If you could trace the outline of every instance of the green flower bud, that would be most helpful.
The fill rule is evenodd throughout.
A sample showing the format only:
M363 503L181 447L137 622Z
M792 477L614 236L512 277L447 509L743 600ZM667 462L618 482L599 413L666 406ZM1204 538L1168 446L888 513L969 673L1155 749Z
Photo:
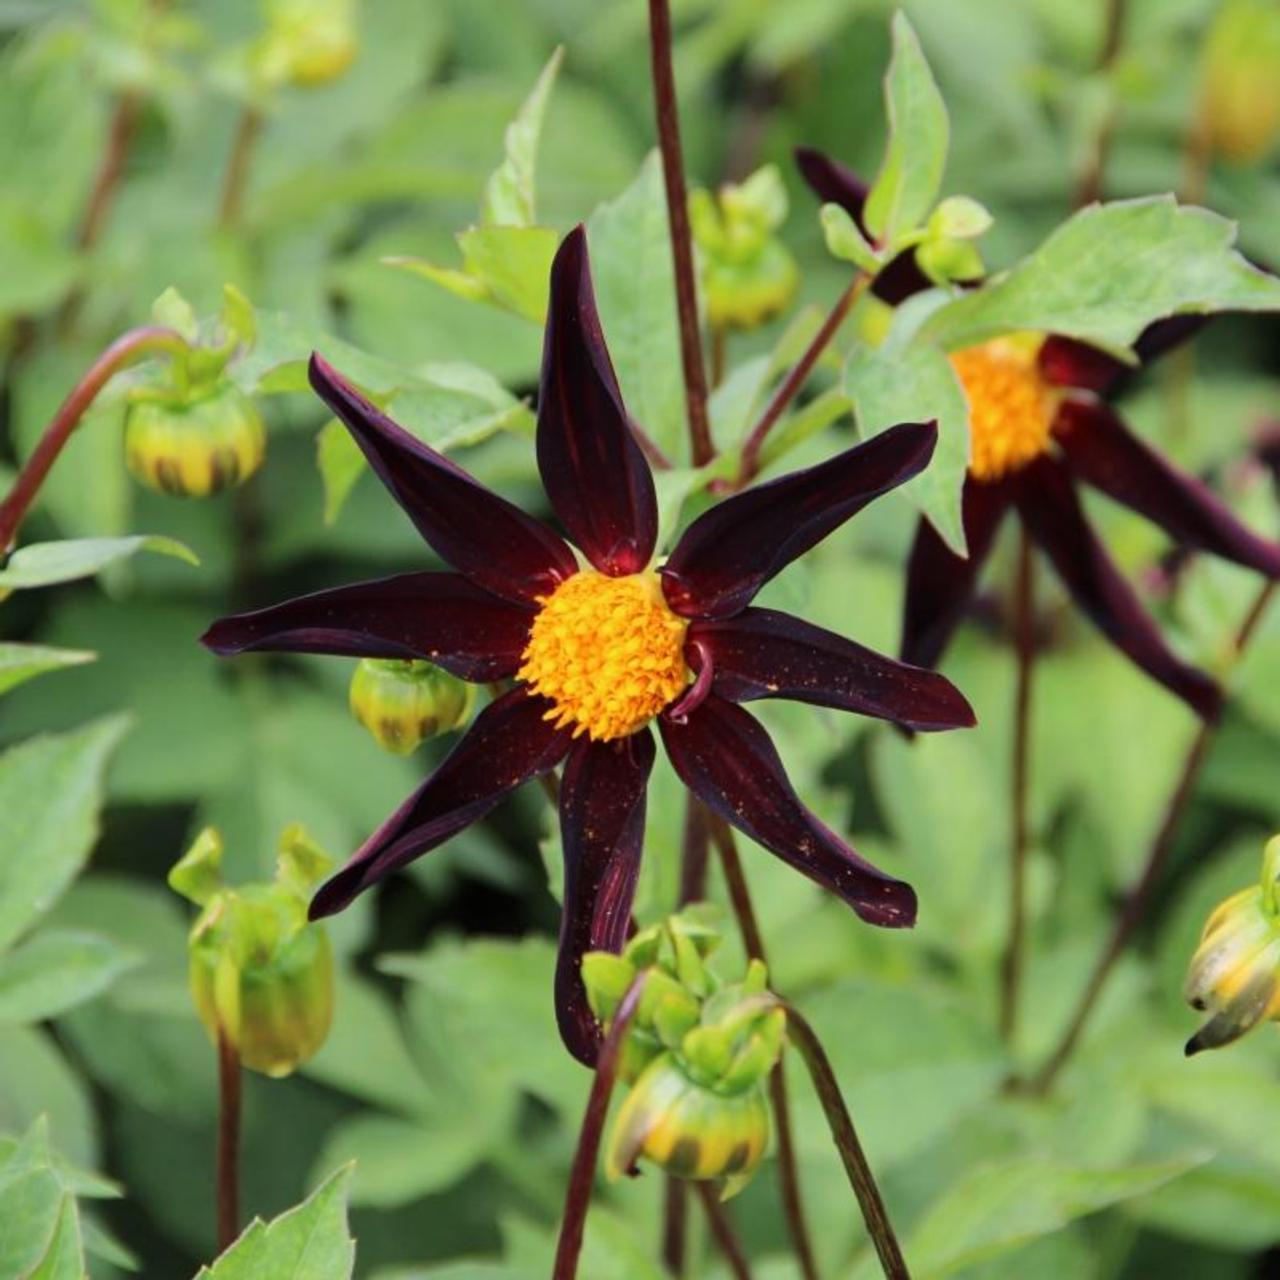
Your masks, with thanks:
M262 419L253 401L228 381L221 381L190 400L178 394L135 399L127 408L124 434L127 465L136 478L153 489L175 496L203 497L241 483L259 469L265 454L265 432Z
M799 284L799 270L793 257L775 234L787 215L786 192L776 166L767 165L739 184L724 185L715 196L704 190L692 192L689 208L692 232L699 249L703 289L710 323L718 329L749 329L758 327L789 306Z
M1190 965L1183 994L1193 1008L1211 1014L1208 1020L1186 1045L1187 1056L1233 1042L1264 1020L1280 1020L1280 904L1276 901L1280 882L1280 835L1266 845L1260 883L1233 895L1218 906L1210 916Z
M664 1052L652 1061L637 1080L619 1110L611 1135L605 1161L609 1178L617 1179L630 1171L642 1156L675 1176L697 1180L726 1179L725 1199L740 1190L758 1167L768 1144L770 1127L768 1098L761 1083L734 1092L721 1092L694 1081L673 1052Z
M358 49L355 0L266 0L268 27L258 50L259 73L267 84L290 83L303 88L323 85L341 76L355 59Z
M475 688L426 661L361 659L352 677L349 699L352 712L383 749L399 755L409 754L424 740L456 729L468 721L474 708Z
M1256 163L1269 152L1280 129L1280 7L1272 0L1228 0L1219 9L1208 35L1204 56L1199 118L1209 147L1229 161L1238 164Z
M273 1077L288 1075L322 1046L331 1024L333 1009L333 959L324 927L306 921L310 892L333 864L296 825L281 836L275 881L228 888L221 878L222 840L214 828L205 829L169 875L170 886L202 908L189 936L190 986L197 1013L215 1044L221 1036L234 1046L243 1065Z

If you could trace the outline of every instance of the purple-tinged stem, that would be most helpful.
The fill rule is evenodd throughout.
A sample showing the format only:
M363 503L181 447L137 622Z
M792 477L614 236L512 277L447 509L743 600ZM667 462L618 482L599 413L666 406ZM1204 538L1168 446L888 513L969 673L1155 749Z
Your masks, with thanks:
M728 1214L718 1198L715 1186L701 1180L694 1185L702 1202L714 1238L736 1280L751 1280L751 1272L745 1255L731 1225Z
M651 64L657 126L663 170L675 275L680 342L692 460L695 466L702 466L716 456L709 425L707 381L698 319L692 244L672 56L672 33L668 0L649 0Z
M216 1152L216 1212L218 1253L223 1253L235 1240L239 1231L239 1156L241 1117L241 1065L237 1049L220 1029L217 1041L219 1092L219 1111Z
M641 971L633 980L622 998L600 1051L580 1130L568 1187L553 1271L552 1280L575 1280L596 1171L600 1143L618 1068L621 1051L647 981L647 971Z

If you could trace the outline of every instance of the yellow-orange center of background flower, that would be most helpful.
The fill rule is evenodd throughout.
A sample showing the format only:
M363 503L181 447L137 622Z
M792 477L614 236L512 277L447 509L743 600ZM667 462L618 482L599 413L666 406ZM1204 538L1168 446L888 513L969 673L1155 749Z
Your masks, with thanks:
M1020 336L1000 339L952 353L950 359L969 401L971 446L970 473L980 481L997 480L1027 464L1048 449L1058 393L1039 374L1036 359L1040 340Z
M540 602L518 676L532 690L555 704L548 716L559 727L574 724L574 737L585 733L598 742L623 737L640 729L683 691L691 679L682 654L687 623L668 608L656 573L648 572L613 578L587 569L567 579Z

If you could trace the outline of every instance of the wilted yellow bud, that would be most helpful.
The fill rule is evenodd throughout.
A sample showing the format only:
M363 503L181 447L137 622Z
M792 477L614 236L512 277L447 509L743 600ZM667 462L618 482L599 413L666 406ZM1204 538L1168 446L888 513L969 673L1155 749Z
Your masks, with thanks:
M225 379L191 400L176 396L139 399L127 406L124 437L127 466L137 479L157 491L176 496L203 497L245 481L261 466L265 453L265 428L254 401Z
M1262 159L1271 148L1280 129L1280 5L1274 0L1228 0L1220 7L1209 32L1205 48L1200 103L1201 124L1209 147L1232 163L1249 164Z
M258 53L264 77L271 83L287 82L302 87L312 87L327 83L341 76L353 62L358 51L356 7L355 0L267 0L268 29Z
M690 198L690 216L693 235L699 249L703 290L711 326L722 329L748 329L757 327L788 307L798 287L799 272L794 258L775 234L787 214L786 193L776 167L768 164L739 184L724 185L715 196L705 190L695 191Z
M1277 889L1280 879L1280 835L1266 845L1260 883L1236 894L1221 903L1209 917L1189 969L1184 994L1191 1006L1212 1015L1185 1047L1188 1056L1205 1049L1221 1047L1239 1038L1263 1020L1280 1020L1280 912L1277 905Z
M328 1033L333 1015L333 959L324 927L306 921L309 893L330 868L332 861L313 844L299 826L293 826L281 838L275 881L229 889L221 880L222 841L216 830L207 827L169 875L170 886L202 907L189 938L191 992L197 1012L215 1044L221 1035L234 1047L243 1065L273 1077L287 1076L321 1047Z
M423 740L454 730L468 721L474 709L475 687L426 661L362 659L354 672L349 693L350 706L354 715L384 749L399 755L410 754Z

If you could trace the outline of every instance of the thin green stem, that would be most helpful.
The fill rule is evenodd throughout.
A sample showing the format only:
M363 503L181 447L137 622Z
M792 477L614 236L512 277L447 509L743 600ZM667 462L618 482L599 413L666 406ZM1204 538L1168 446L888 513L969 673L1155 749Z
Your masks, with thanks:
M108 346L86 372L62 404L24 465L8 495L0 505L0 556L11 549L18 529L57 458L85 414L103 388L118 371L141 358L159 352L185 356L190 347L175 330L158 327L142 327L127 332Z

